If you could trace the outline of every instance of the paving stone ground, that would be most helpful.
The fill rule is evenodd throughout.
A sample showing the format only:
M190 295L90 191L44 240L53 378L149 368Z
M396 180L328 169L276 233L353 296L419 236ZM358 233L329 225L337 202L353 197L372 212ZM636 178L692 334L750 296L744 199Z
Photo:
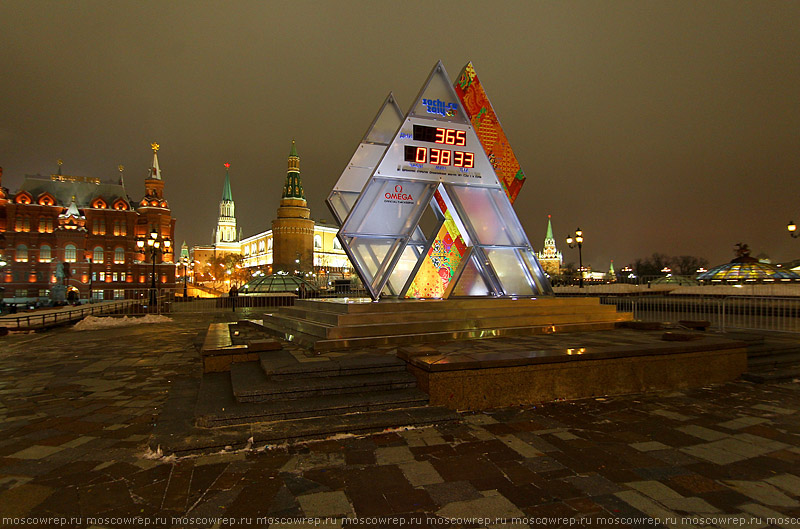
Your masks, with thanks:
M173 315L173 322L89 331L61 328L38 334L14 334L0 339L0 523L5 527L279 527L634 527L800 527L800 384L757 385L742 381L692 390L517 407L464 415L459 423L361 436L176 459L159 457L146 449L154 422L172 384L182 377L200 377L199 356L193 344L215 315Z

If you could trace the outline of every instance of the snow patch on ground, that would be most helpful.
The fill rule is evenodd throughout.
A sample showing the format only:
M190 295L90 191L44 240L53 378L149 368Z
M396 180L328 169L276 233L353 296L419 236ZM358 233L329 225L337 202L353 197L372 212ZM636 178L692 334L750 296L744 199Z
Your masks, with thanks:
M143 324L164 323L173 322L172 318L166 316L149 314L142 317L131 317L125 316L121 317L102 317L88 316L74 325L74 330L92 330Z

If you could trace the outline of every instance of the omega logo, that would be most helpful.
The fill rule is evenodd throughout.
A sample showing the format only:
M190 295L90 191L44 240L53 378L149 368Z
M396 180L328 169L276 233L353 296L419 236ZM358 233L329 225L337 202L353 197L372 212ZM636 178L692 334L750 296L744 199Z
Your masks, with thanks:
M403 193L403 187L400 183L394 186L394 193L390 192L385 192L385 199L392 201L413 202L413 196L409 194Z

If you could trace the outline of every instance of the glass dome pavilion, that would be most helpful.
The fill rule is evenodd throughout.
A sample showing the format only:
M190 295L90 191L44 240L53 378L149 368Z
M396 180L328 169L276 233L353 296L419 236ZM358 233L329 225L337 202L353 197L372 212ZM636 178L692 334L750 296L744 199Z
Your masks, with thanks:
M764 282L787 281L800 281L800 275L789 270L770 264L760 262L748 256L738 258L728 263L717 266L697 276L697 280L712 282Z
M239 288L239 295L287 292L300 294L301 286L304 286L305 293L315 292L318 288L311 283L297 276L285 274L273 274L269 275L262 275L256 276Z

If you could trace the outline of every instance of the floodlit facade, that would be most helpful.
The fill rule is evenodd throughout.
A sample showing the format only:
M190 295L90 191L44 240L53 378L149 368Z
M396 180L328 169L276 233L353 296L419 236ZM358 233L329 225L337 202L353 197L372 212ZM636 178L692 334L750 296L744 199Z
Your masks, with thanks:
M175 220L164 196L164 187L157 155L158 145L153 143L153 163L145 180L145 194L138 203L131 201L124 183L123 166L116 182L90 177L63 174L61 160L55 175L26 175L19 190L13 193L2 187L2 172L0 168L0 259L5 265L0 268L0 285L3 299L12 303L29 303L49 301L54 285L62 285L68 300L94 300L124 299L132 296L134 290L151 287L153 268L150 252L139 248L136 241L146 239L154 229L161 241L170 241L170 245L156 254L156 282L159 287L175 287L174 242Z

